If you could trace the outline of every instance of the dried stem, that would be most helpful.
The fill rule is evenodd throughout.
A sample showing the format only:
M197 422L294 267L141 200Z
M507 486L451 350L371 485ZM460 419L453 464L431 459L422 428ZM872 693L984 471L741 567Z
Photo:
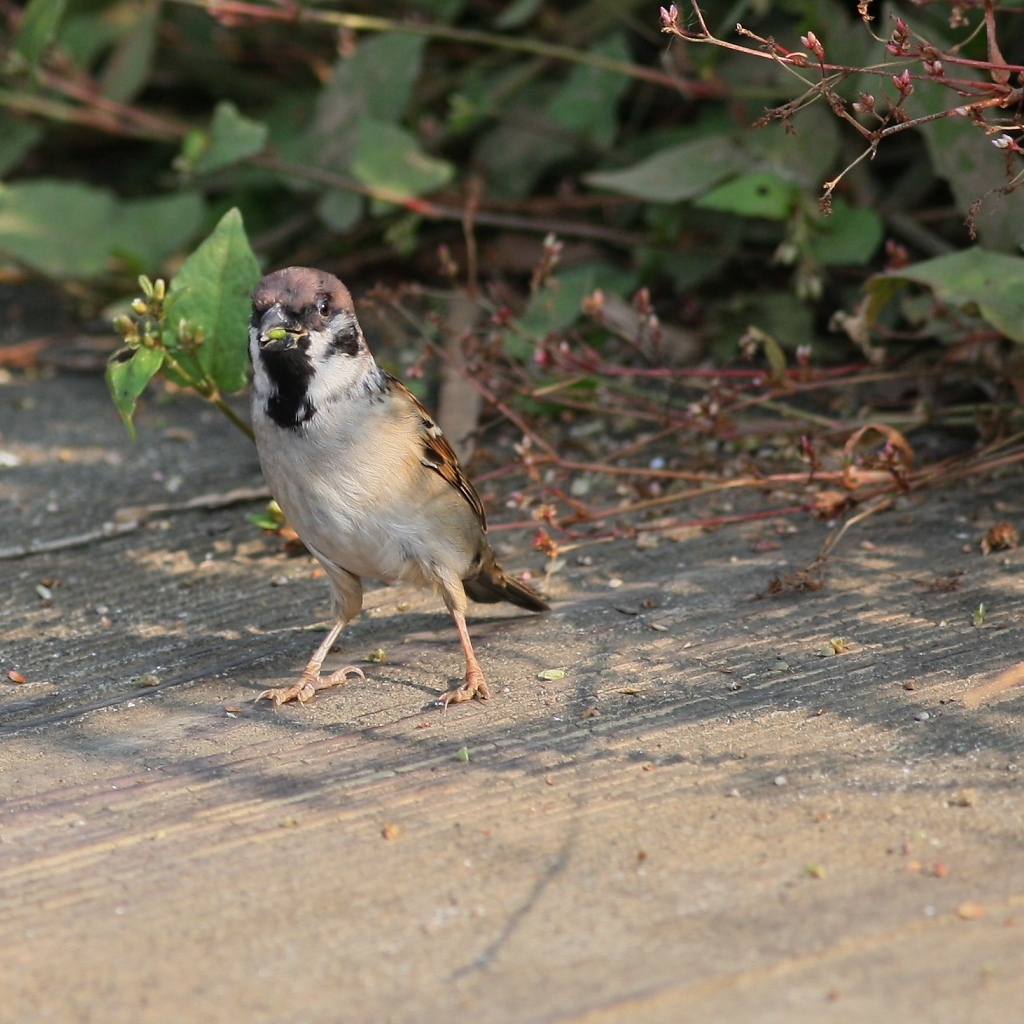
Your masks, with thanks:
M677 90L689 98L721 98L722 89L710 83L684 79L660 70L532 38L459 28L454 26L324 10L292 2L272 5L231 0L173 0L173 2L203 9L216 19L236 21L242 19L322 24L355 32L385 32L414 35L487 48L527 53L537 57L598 68Z

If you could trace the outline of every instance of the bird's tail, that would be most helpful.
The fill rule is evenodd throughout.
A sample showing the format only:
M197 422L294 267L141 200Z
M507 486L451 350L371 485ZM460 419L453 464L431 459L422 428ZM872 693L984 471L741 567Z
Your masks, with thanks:
M473 600L480 603L493 603L505 601L534 612L541 612L549 610L549 606L535 590L524 582L506 573L494 560L493 556L485 557L480 569L476 575L463 581L466 594Z

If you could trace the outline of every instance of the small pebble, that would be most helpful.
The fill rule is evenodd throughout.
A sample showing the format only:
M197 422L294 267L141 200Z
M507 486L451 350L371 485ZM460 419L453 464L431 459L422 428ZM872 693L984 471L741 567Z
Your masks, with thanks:
M779 775L774 778L774 784L781 787L787 785L788 781L786 775Z
M922 711L915 714L914 717L916 721L926 721L930 719L930 713L926 711Z

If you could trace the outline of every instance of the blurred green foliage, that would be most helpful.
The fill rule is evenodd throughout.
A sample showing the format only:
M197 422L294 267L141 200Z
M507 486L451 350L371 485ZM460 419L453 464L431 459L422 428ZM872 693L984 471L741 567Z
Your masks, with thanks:
M138 274L173 276L172 309L213 337L238 311L204 291L210 268L185 254L237 208L263 264L314 263L370 275L387 260L410 276L444 278L432 253L443 242L468 266L464 235L541 239L550 232L579 245L560 272L558 286L530 294L528 269L490 255L475 267L484 280L507 282L504 295L519 295L524 338L563 329L580 315L580 300L595 287L625 295L644 284L671 314L691 295L727 311L741 292L746 318L764 323L787 349L806 341L812 319L801 308L852 306L867 275L882 268L884 238L900 238L912 263L968 244L964 220L974 202L1007 182L1007 159L968 118L944 118L885 141L874 159L855 163L864 141L820 99L784 121L751 128L764 110L799 97L816 75L717 47L692 45L663 33L657 7L637 0L406 0L387 5L352 3L339 12L324 4L185 0L32 0L21 10L7 6L0 48L0 262L63 281L85 282L100 295L122 294ZM812 28L830 58L858 69L889 60L885 47L841 0L711 0L701 5L708 24L728 34L736 21L798 50L801 34ZM980 9L940 1L906 15L931 40L957 42L966 57L985 58ZM1009 253L1024 240L1024 203L989 199L975 220L982 247ZM201 347L194 352L196 377L223 391L241 386L245 367L237 352ZM849 103L864 92L893 101L892 76L850 72L834 84ZM955 102L949 90L923 80L907 104L914 118L935 113ZM818 209L823 183L852 164L827 217ZM129 408L139 375L128 361L117 370L122 409ZM1000 19L1006 52L1021 35L1015 14ZM878 35L891 32L889 12L874 4ZM984 317L992 304L968 295ZM904 279L945 287L908 272ZM964 25L949 26L955 8ZM800 329L778 330L787 318Z

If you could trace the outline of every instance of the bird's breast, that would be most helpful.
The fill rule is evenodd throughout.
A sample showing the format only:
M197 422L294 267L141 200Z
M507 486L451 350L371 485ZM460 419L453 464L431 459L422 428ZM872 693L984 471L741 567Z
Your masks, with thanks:
M365 415L329 423L317 417L298 430L282 429L266 417L253 417L262 468L270 490L301 539L324 559L358 576L428 585L435 579L432 567L442 564L463 577L476 552L481 531L467 503L444 479L420 463L413 439L370 407Z

